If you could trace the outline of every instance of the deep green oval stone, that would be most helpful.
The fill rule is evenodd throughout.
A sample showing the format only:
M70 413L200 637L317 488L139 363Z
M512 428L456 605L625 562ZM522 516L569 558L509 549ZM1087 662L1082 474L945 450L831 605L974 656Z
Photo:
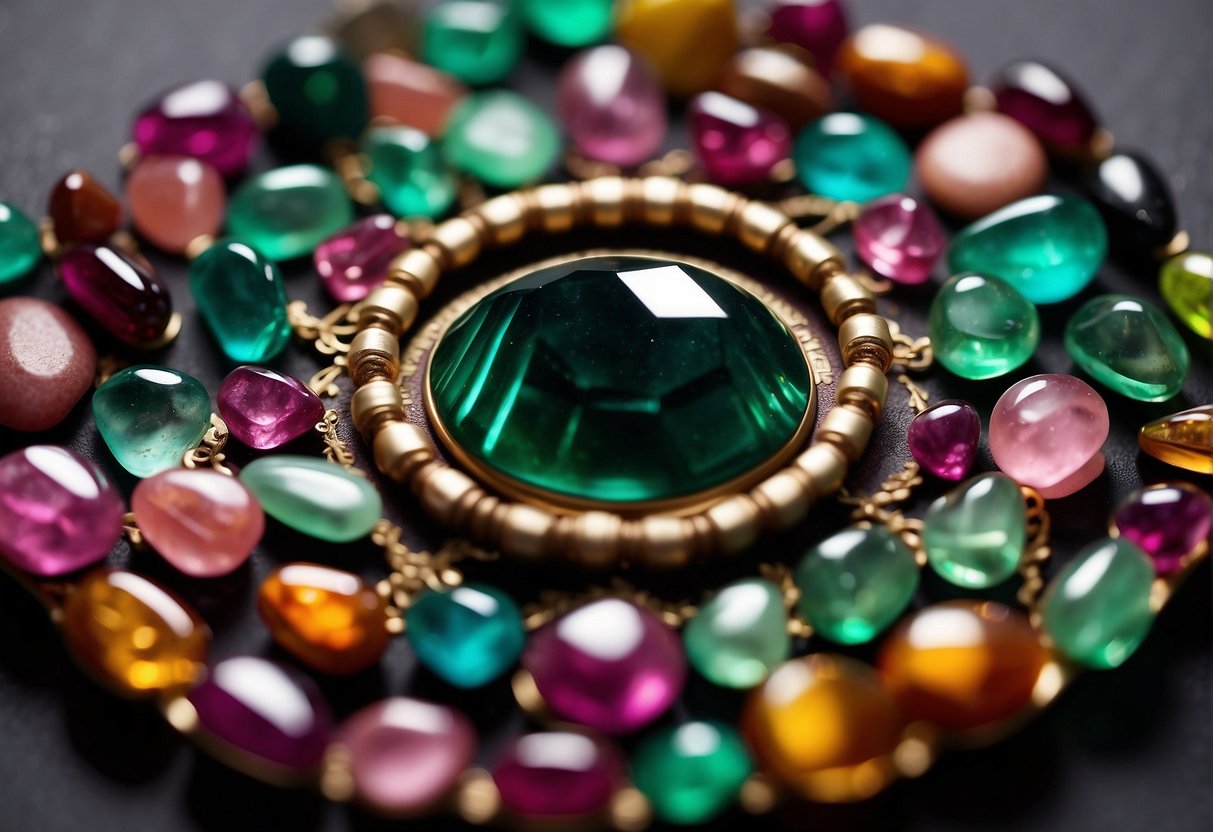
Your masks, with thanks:
M975 477L935 501L925 515L922 539L930 565L945 580L965 588L987 588L1003 582L1016 573L1026 542L1026 507L1019 485L1001 473L991 473Z
M1155 572L1148 556L1129 540L1104 538L1085 547L1053 578L1041 598L1040 609L1044 628L1052 638L1059 651L1075 661L1092 668L1113 668L1127 660L1147 636L1154 617L1150 599Z
M1189 351L1178 331L1162 312L1144 300L1125 295L1103 295L1088 300L1072 315L1065 328L1065 345L1070 357L1093 378L1114 391L1137 400L1151 402L1165 401L1179 391L1186 379L1190 363Z
M999 278L973 274L961 274L950 278L940 289L933 300L929 311L928 332L937 358L950 372L967 379L985 379L1001 376L1021 366L1031 358L1039 342L1040 326L1037 310L1014 287Z
M548 114L523 96L506 89L464 96L449 118L444 139L444 151L451 164L487 184L502 189L515 188L537 179L555 163L561 147L560 134Z
M4 202L0 202L0 284L15 280L27 274L39 260L42 254L37 227L16 207Z
M524 36L520 22L511 0L442 0L425 17L423 52L424 61L471 84L489 84L501 81L517 66L523 52Z
M198 444L209 426L211 412L209 396L204 386L192 376L169 368L149 365L136 365L115 373L96 390L92 402L94 420L103 440L121 466L137 477L145 478L180 465L183 455Z
M365 83L360 69L335 40L321 36L305 36L294 39L268 61L262 73L262 80L268 97L277 112L278 128L286 132L292 140L309 145L319 145L332 139L355 138L361 133L370 116Z
M352 204L339 177L331 171L315 165L301 164L274 169L248 179L235 190L228 203L227 224L230 235L250 244L266 257L279 261L307 255L324 239L351 223L353 219Z
M240 472L240 479L258 499L267 514L296 531L328 542L348 542L366 536L382 516L382 505L379 493L368 480L324 459L290 455L276 455L255 459Z
M713 683L734 689L748 689L762 682L776 666L786 659L791 649L791 641L787 631L787 618L782 594L777 586L763 579L747 579L726 586L700 608L698 612L685 626L683 636L688 659L698 672Z
M393 213L400 217L424 216L434 218L444 214L451 206L457 194L457 182L439 147L427 134L410 127L395 125L371 128L362 141L362 150L370 164L367 177L379 190L381 201Z
M589 501L619 503L672 499L704 491L753 470L777 453L798 433L812 389L808 365L795 337L761 301L726 280L699 267L656 258L621 256L585 258L541 269L492 292L453 323L432 353L429 375L431 409L456 445L474 461L526 488Z
M189 267L190 288L198 309L228 358L237 363L262 363L276 357L290 340L291 330L286 311L287 299L282 277L277 267L247 244L231 241L222 241L213 245L192 261Z
M1213 287L1213 254L1197 251L1188 251L1169 258L1160 269L1159 282L1160 293L1175 315L1197 334L1207 339L1213 337L1213 328L1210 321L1210 303Z
M823 117L805 127L796 138L793 155L799 179L809 192L838 200L865 202L884 195L904 190L910 176L912 164L911 155L905 143L891 127L876 118L854 113L834 113Z
M603 40L611 33L613 0L522 0L522 10L525 21L529 29L544 40L566 47L577 47L586 46Z
M717 816L734 802L743 784L752 772L752 761L736 729L720 721L695 721L662 730L646 738L632 754L631 775L636 786L648 799L657 818L668 823L686 825L703 823Z
M466 584L456 588L440 592L428 592L420 596L405 612L407 637L418 660L434 673L451 684L463 688L479 687L498 677L516 662L524 647L526 638L520 611L509 595L493 587L480 584Z

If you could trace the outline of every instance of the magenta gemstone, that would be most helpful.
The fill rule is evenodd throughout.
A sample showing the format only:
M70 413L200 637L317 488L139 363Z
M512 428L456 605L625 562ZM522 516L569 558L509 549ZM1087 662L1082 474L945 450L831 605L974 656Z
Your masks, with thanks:
M836 53L850 31L845 9L841 0L794 0L780 3L770 12L770 23L768 34L775 40L800 46L812 54L820 71L826 76L831 72Z
M933 212L926 204L904 194L892 194L877 199L864 205L853 226L856 254L877 273L895 282L909 285L925 283L948 244L945 234Z
M74 571L103 560L122 534L124 507L122 499L95 465L68 448L36 444L0 457L0 554L17 569L41 576L55 576Z
M276 448L300 437L312 430L324 418L325 408L321 399L299 380L271 369L254 366L239 366L224 379L217 396L217 408L232 436L250 447L261 450Z
M1075 153L1087 148L1097 128L1097 121L1081 93L1064 75L1046 64L1031 59L1011 63L1000 70L992 86L998 110L1018 121L1038 136L1046 145L1064 152Z
M562 124L577 149L588 158L624 167L633 167L654 157L661 148L667 129L666 103L658 78L642 58L618 45L603 45L583 52L571 60L561 71L558 82L557 111Z
M167 286L148 262L141 257L131 256L119 248L106 244L76 246L63 253L57 265L66 290L76 303L107 331L126 344L139 345L158 339L165 331L172 316L172 302Z
M521 815L548 817L593 814L606 808L622 780L624 766L621 753L608 741L579 732L555 731L525 735L517 739L505 750L491 772L503 804L512 811Z
M975 458L980 437L980 419L976 410L967 402L948 399L930 407L915 416L908 429L907 443L914 459L929 472L943 479L958 481L964 478L970 469Z
M232 176L244 170L250 158L258 132L255 121L235 90L219 81L203 80L182 85L169 90L137 116L132 128L133 139L143 155L183 155L207 161L226 176Z
M377 214L360 220L326 239L315 248L313 255L314 265L330 295L339 302L353 302L361 300L385 281L391 260L410 247L409 239L397 232L397 219L390 214Z
M651 612L620 599L602 599L577 608L532 634L522 660L547 705L559 716L611 734L627 734L649 723L666 711L680 693L686 677L686 662L679 637Z
M1136 491L1116 511L1113 517L1113 524L1120 536L1135 543L1151 557L1158 575L1170 575L1176 573L1183 567L1186 557L1207 541L1213 521L1213 505L1207 493L1187 483L1175 482L1153 485Z
M721 93L707 92L694 97L689 106L692 141L696 156L710 178L717 183L729 186L758 183L766 179L776 164L788 157L791 149L791 138L789 128L778 116Z

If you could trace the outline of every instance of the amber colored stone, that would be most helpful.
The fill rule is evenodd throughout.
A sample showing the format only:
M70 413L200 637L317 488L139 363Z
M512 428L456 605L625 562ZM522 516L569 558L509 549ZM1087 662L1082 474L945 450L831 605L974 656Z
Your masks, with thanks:
M739 51L726 67L717 85L719 91L781 117L793 131L833 110L835 106L829 83L812 65L808 54L793 47L757 47Z
M48 213L53 223L56 237L60 244L97 243L104 241L120 228L122 217L122 210L118 200L85 170L73 170L58 181L51 191L48 207Z
M162 250L176 254L184 253L191 242L200 237L217 235L223 224L226 202L225 182L218 170L208 162L183 156L149 156L139 161L127 178L125 188L133 225L139 234Z
M260 587L257 600L258 611L278 644L310 666L324 673L347 674L358 672L377 662L387 646L389 638L384 600L357 575L330 567L307 563L291 563L279 567L269 574Z
M331 33L350 55L360 60L374 53L388 51L412 51L418 46L419 30L416 12L417 3L394 0L346 0L338 4L338 14L330 27Z
M92 385L96 362L95 349L85 332L71 316L56 305L34 298L14 297L0 300L0 426L22 431L39 431L48 429L61 422Z
M1165 463L1200 473L1213 474L1213 405L1203 405L1169 415L1144 425L1139 432L1139 444L1143 451Z
M211 634L205 622L183 601L151 580L126 570L102 568L88 573L68 595L64 605L62 625L65 641L78 662L99 679L126 695L139 696L180 690L194 683L203 671Z
M947 44L931 36L902 27L884 24L876 24L862 27L844 42L836 56L836 70L863 110L899 128L923 128L937 124L961 112L968 83L968 73L962 58Z
M624 0L616 5L616 35L620 43L646 58L657 72L665 89L674 95L687 97L707 89L716 81L722 67L737 50L739 38L734 3L730 0Z
M432 136L440 136L443 132L449 115L454 107L467 93L466 87L455 77L424 64L395 53L378 53L368 57L363 63L362 67L367 86L372 119L389 121L413 127Z

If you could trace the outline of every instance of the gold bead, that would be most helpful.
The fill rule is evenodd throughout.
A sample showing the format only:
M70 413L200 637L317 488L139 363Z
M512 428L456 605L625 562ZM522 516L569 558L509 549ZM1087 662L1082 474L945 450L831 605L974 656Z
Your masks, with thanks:
M883 372L887 372L892 363L893 341L887 321L878 315L866 313L861 313L849 317L840 324L838 338L844 364L848 367L860 362L865 362L877 367Z
M783 530L793 527L805 517L816 499L813 484L805 471L794 466L777 473L755 486L750 493L758 507L766 527L775 530Z
M486 227L486 240L496 245L507 245L517 242L525 235L527 226L527 213L523 200L512 194L505 194L486 201L474 210L483 220Z
M882 414L888 390L888 377L870 364L857 364L844 370L836 385L835 398L838 405L850 405L866 413L874 421L878 420Z
M435 456L435 448L428 436L419 426L403 421L381 422L373 442L373 453L376 466L384 475L397 482L404 482L422 465L433 460Z
M842 485L847 469L847 460L841 449L829 442L815 442L795 460L794 464L808 474L818 497L827 496L837 491Z
M825 239L807 230L801 230L799 235L790 240L783 255L785 265L792 273L794 277L814 291L819 290L825 277L829 272L825 267L831 263L834 271L842 271L845 262L840 251Z
M359 305L358 328L380 326L398 337L410 327L415 319L418 311L418 301L416 295L403 285L386 283L371 292Z
M816 434L817 440L829 442L839 447L850 462L854 462L859 459L867 445L873 429L873 423L867 414L847 405L839 405L828 412Z
M791 218L777 208L759 201L748 201L736 215L738 224L736 234L744 246L761 253L767 251L782 228L792 223Z
M546 540L556 520L556 516L548 511L522 503L516 503L508 506L503 520L499 542L502 548L512 554L538 559L546 554Z
M440 522L452 528L458 528L458 518L474 500L484 493L478 484L466 474L459 470L440 463L432 463L419 471L415 483L420 500L427 510Z
M690 206L689 220L691 227L710 234L718 234L724 231L732 215L745 201L743 197L714 185L699 183L687 186L687 196Z
M590 217L593 223L601 227L616 227L623 223L625 215L624 211L626 191L624 178L615 176L606 176L584 181L581 185L581 189L587 203Z
M399 368L399 341L392 333L377 327L371 327L358 332L351 342L348 363L354 383L360 386L376 379L396 380Z
M441 223L434 228L427 240L427 245L432 244L443 251L442 263L445 269L459 268L473 262L481 250L481 235L475 225L465 217L454 217Z
M713 549L724 554L734 554L744 550L755 542L759 529L759 513L758 506L748 494L743 493L730 496L716 503L705 511L705 516L714 528L714 541L717 545Z
M876 310L875 299L871 291L850 275L840 272L829 276L824 282L820 291L821 303L830 321L836 326L840 325L845 319L853 315L863 313L874 314Z
M540 185L532 190L532 197L537 208L537 216L540 229L552 233L558 233L570 230L576 225L579 196L576 187L565 184Z
M357 430L365 437L373 437L381 423L387 421L401 421L405 418L401 393L394 381L379 380L370 382L356 389L351 400L351 416Z
M672 177L652 176L640 180L643 205L641 216L644 222L660 226L672 224L675 220L679 205L685 201L686 184Z
M561 517L558 522L558 531L565 542L560 546L573 561L589 566L600 567L612 565L618 558L620 532L625 521L617 514L600 511L587 511L574 515Z
M690 521L666 515L651 515L631 522L637 523L636 531L639 560L648 565L659 567L672 567L684 565L690 558L692 549L691 543L693 530Z
M412 248L400 255L390 264L387 281L399 283L412 291L417 298L426 298L435 287L441 275L441 267L438 260L431 251L425 248Z

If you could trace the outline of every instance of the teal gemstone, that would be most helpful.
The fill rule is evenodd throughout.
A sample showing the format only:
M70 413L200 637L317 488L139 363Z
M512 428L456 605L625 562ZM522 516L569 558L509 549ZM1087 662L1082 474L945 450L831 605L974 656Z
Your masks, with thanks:
M998 278L974 274L959 274L946 281L933 299L929 312L928 332L937 360L954 374L969 379L987 379L1005 375L1026 363L1034 353L1041 337L1038 311L1010 284Z
M444 140L444 151L451 164L489 185L504 189L518 187L540 178L556 162L561 146L560 135L551 118L541 109L523 96L506 89L466 96L457 106L449 119Z
M521 654L526 640L521 613L512 599L502 591L487 585L467 584L447 591L424 593L405 612L407 637L418 660L431 671L452 685L462 688L475 688L492 681L514 665Z
M197 446L209 426L211 413L209 395L201 383L187 374L169 368L138 364L115 373L96 390L92 402L94 420L103 440L121 466L137 477L145 478L180 465L184 454Z
M370 116L365 83L360 69L335 40L321 36L303 36L295 39L269 60L262 73L262 80L268 97L277 112L278 127L292 139L306 145L319 145L334 139L352 139L360 135Z
M16 207L4 202L0 202L0 285L17 279L28 273L38 262L42 254L37 227Z
M471 84L490 84L504 80L517 65L523 52L524 37L520 22L509 0L443 0L431 10L425 19L423 53L424 61Z
M342 182L333 172L319 166L302 164L275 169L249 178L235 190L228 203L227 223L230 235L250 244L266 257L276 261L286 260L310 254L318 243L353 222L353 209Z
M1099 669L1116 667L1128 659L1147 636L1155 615L1150 600L1155 571L1148 556L1129 540L1104 538L1085 547L1053 578L1040 599L1040 612L1044 628L1060 652L1082 665Z
M393 213L401 217L421 216L435 218L447 212L457 196L457 181L436 143L424 132L405 126L385 126L369 129L362 143L362 150L369 161L367 177L378 189L381 201Z
M699 824L711 820L734 803L742 786L753 770L751 759L737 730L722 722L695 721L662 730L646 738L637 748L631 757L631 774L636 787L647 797L656 817L666 823L684 825Z
M786 659L791 649L791 641L787 631L787 618L782 594L777 586L766 580L748 578L725 587L699 609L683 630L684 644L689 661L698 672L719 686L746 690L762 682L776 666Z
M366 536L381 518L382 504L378 491L367 479L325 459L290 455L276 455L255 459L240 472L240 479L258 499L267 514L296 531L329 542L349 542Z
M277 267L247 244L231 241L222 241L213 245L191 262L189 269L190 289L200 313L228 358L237 363L262 363L276 357L290 340L291 330L286 311L287 301L282 277Z
M617 503L670 500L701 492L750 473L784 449L796 436L806 415L812 385L808 365L796 338L760 300L722 278L699 267L658 258L621 256L584 258L537 270L492 292L453 323L431 355L429 400L435 419L467 458L519 486L552 497Z
M1127 295L1102 295L1087 301L1070 317L1065 330L1065 343L1067 351L1076 364L1100 383L1116 392L1139 401L1160 402L1169 399L1179 391L1186 379L1190 363L1189 351L1181 336L1165 314L1147 302Z
M1007 476L996 472L975 477L935 501L925 515L922 537L929 564L944 579L958 586L976 589L992 587L1012 577L1017 571L1026 543L1026 507L1020 487Z
M869 641L895 621L914 597L919 583L919 571L913 553L900 538L881 526L855 527L845 529L811 548L795 570L795 582L801 593L797 607L821 637L844 644L861 644Z
M1000 277L1012 285L1031 302L1041 304L1053 303L1073 297L1089 283L1105 259L1108 243L1106 230L1098 211L1088 202L1077 197L1042 195L1015 202L969 225L954 238L948 252L948 262L951 273L973 272Z
M807 125L797 136L793 152L797 173L802 184L812 193L838 200L864 202L889 194L903 191L910 177L912 163L909 149L897 133L885 123L872 117L853 113L833 113Z
M612 24L613 0L521 0L522 10L527 27L542 39L566 47L581 47L602 41L610 34Z

